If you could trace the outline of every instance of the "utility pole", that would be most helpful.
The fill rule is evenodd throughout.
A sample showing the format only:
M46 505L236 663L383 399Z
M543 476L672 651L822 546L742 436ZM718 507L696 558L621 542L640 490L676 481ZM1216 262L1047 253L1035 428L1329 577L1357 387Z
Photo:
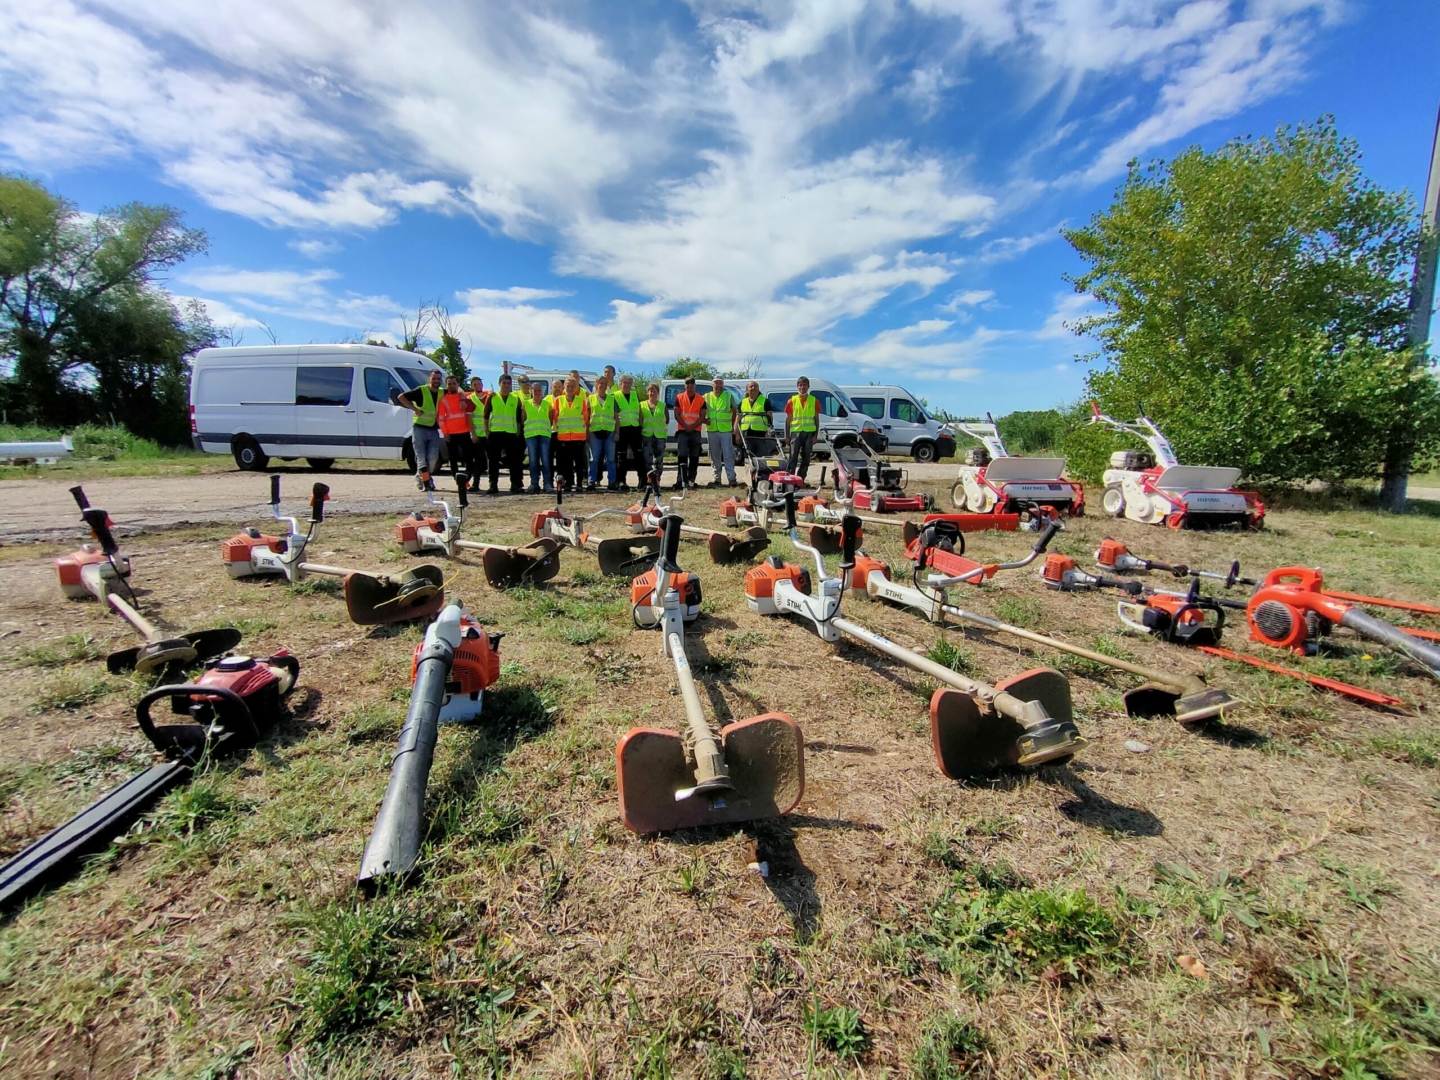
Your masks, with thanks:
M1423 360L1429 339L1429 327L1434 306L1437 264L1437 258L1440 254L1440 235L1436 232L1440 223L1440 112L1437 112L1437 122L1422 213L1422 232L1417 252L1410 299L1407 344ZM1403 452L1388 453L1384 466L1380 494L1380 508L1393 513L1403 513L1406 508L1408 477L1411 461L1410 453L1407 447Z

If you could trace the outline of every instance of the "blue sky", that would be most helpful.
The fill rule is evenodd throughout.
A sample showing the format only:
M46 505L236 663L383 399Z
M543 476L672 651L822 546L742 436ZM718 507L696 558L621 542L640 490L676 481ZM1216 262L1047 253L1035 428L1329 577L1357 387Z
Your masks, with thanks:
M1064 327L1085 309L1061 276L1080 266L1057 231L1106 207L1127 162L1335 113L1341 132L1358 138L1373 180L1420 195L1440 93L1440 4L1406 0L862 0L585 4L188 0L0 0L0 163L38 177L89 211L135 199L171 203L211 236L211 251L171 276L174 293L204 299L214 319L252 344L267 341L262 322L287 343L396 335L421 302L446 304L477 371L490 376L504 359L569 366L582 359L638 371L684 354L732 367L755 355L767 375L807 372L850 384L892 380L962 413L1051 406L1081 394L1086 346Z

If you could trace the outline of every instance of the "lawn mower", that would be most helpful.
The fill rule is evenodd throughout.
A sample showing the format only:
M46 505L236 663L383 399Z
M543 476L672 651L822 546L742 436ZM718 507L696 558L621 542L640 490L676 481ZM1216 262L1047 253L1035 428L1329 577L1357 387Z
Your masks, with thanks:
M92 508L79 486L70 490L96 543L54 560L61 591L68 598L91 597L118 614L146 640L140 646L111 652L107 657L107 669L115 675L133 670L143 674L180 671L195 663L219 656L240 644L241 632L232 628L219 628L176 635L163 632L138 612L138 601L128 581L131 570L130 558L121 554L105 510Z
M660 547L660 538L656 536L635 536L600 540L590 536L586 528L589 522L601 517L615 515L628 516L628 510L608 508L583 516L568 516L563 511L563 485L557 481L556 490L557 501L554 509L535 514L532 521L532 535L538 539L549 538L562 544L594 553L597 557L601 573L607 576L629 576L653 560Z
M483 692L500 678L499 643L503 635L489 633L474 620L459 598L453 598L431 624L412 657L412 687L407 714L393 758L389 782L363 855L357 883L372 894L386 882L403 883L414 870L427 829L424 810L427 785L437 743L439 724L475 722L482 714Z
M663 654L672 660L688 720L686 736L654 728L633 728L617 743L616 758L621 819L628 829L641 834L778 817L793 809L804 793L803 734L789 715L770 713L731 723L716 736L707 723L685 649L685 627L699 616L701 592L698 576L680 570L676 561L683 523L680 517L667 513L662 522L662 548L652 569L632 582L632 613L637 628L661 630Z
M928 512L934 505L933 497L927 493L906 494L907 474L901 467L892 464L873 452L863 439L837 438L833 449L834 465L831 471L834 496L857 510L870 510L877 513L896 512Z
M194 682L157 686L144 694L135 708L139 728L167 761L145 769L9 860L0 870L0 907L6 907L56 878L77 859L103 849L163 795L188 780L204 763L254 746L276 728L284 712L284 702L294 687L300 667L297 659L284 649L262 660L233 655L210 661ZM168 700L173 714L190 717L186 723L157 724L151 713L154 705Z
M1238 525L1257 530L1263 527L1265 508L1257 493L1233 488L1241 473L1240 468L1180 465L1171 445L1151 420L1143 415L1128 424L1102 414L1094 403L1091 423L1098 423L1146 442L1150 451L1117 451L1110 456L1110 468L1103 473L1104 489L1101 505L1110 516L1178 529Z
M318 482L313 486L308 529L301 533L297 519L280 515L280 476L271 475L271 509L274 519L288 524L288 533L283 537L267 535L252 526L220 544L222 561L231 577L237 579L253 576L282 576L294 584L310 574L341 577L348 615L355 624L363 626L394 623L433 617L443 602L444 573L437 566L423 565L394 576L303 561L305 551L323 517L324 504L330 488Z
M408 555L438 550L453 558L458 550L472 550L481 552L482 568L488 583L494 588L503 589L548 581L559 572L559 545L553 538L543 537L521 546L505 546L462 539L460 534L468 505L467 478L463 473L456 476L459 513L452 516L448 503L435 497L433 492L426 493L429 503L440 508L440 517L417 510L396 526L396 540Z
M743 537L737 539L726 533L682 524L682 535L704 540L713 563L722 565L749 560L770 546L767 530L758 526L747 528ZM642 535L659 533L662 520L674 511L676 504L683 502L683 496L673 495L670 502L662 504L658 481L652 476L639 503L627 508L626 519L632 532Z
M1011 457L992 418L987 412L986 423L958 423L960 430L981 442L982 446L969 449L951 491L952 503L958 510L984 514L1023 513L1040 517L1083 516L1085 503L1083 486L1079 482L1063 479L1066 458Z
M793 518L793 495L786 500L793 544L814 558L818 575L813 579L805 569L773 556L746 574L745 584L748 608L761 615L796 614L808 621L823 641L836 642L848 637L944 684L931 698L932 745L940 771L951 779L981 774L1002 766L1032 766L1069 759L1085 744L1073 722L1073 707L1068 682L1060 672L1044 668L1033 669L993 686L963 676L839 615L844 586L855 569L859 522L852 515L843 524L841 577L827 577L821 552L802 542Z

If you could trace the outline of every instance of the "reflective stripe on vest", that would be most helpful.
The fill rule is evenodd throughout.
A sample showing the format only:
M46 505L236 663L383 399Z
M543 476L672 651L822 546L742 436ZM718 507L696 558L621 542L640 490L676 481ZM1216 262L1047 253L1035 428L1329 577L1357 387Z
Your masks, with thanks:
M763 434L768 428L766 417L768 402L765 397L759 396L753 402L747 397L741 399L740 406L741 418L740 425L742 431L758 432Z
M665 438L667 434L667 426L666 411L663 402L657 400L653 407L648 400L640 403L639 408L642 424L642 437L649 438Z
M818 428L818 400L811 394L803 403L799 395L795 395L790 399L791 415L791 433L817 432Z
M465 410L466 398L458 393L444 393L437 404L437 420L441 433L448 436L464 434L470 432L470 419Z
M561 396L556 403L558 412L556 430L561 441L576 441L585 439L585 416L586 398L578 393L572 402Z
M487 392L472 392L466 395L475 406L475 410L471 416L471 421L473 433L484 438L483 415L485 401L490 396Z
M523 400L525 412L525 426L524 433L526 437L545 436L550 434L552 429L550 403L543 400L537 405L533 400Z
M689 394L681 393L676 400L676 406L681 427L697 431L704 412L704 398L697 394Z
M498 392L491 396L489 423L491 434L501 433L516 434L519 430L520 397L512 393L508 399L503 398Z
M619 407L618 426L623 427L633 427L641 424L640 415L641 399L637 392L632 390L628 397L623 394L615 394Z
M612 431L615 426L614 399L612 392L608 391L604 396L594 393L589 395L591 414L591 431Z
M421 398L419 410L414 415L413 422L415 426L435 427L437 423L437 398L427 382L418 388ZM411 395L417 391L410 391Z
M728 432L732 430L734 408L732 396L727 392L722 392L717 396L713 391L705 396L707 411L707 420L710 430L720 432Z

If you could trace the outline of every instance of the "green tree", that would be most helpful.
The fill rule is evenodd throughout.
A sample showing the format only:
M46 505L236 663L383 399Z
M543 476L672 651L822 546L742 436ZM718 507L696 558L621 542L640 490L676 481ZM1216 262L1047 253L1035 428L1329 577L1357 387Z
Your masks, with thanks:
M454 375L464 388L469 374L466 356L446 308L436 303L430 310L430 320L440 332L440 345L427 354L450 375Z
M184 385L190 353L214 341L214 330L200 310L182 312L155 283L156 275L207 249L205 233L185 227L174 208L132 203L90 218L31 179L0 173L0 365L9 369L2 387L6 410L17 420L66 426L107 414L137 433L152 437L163 428L184 439ZM167 419L155 410L179 410Z
M1000 417L996 423L1001 437L1011 454L1036 455L1046 451L1052 451L1059 447L1067 428L1067 420L1057 409L1018 411Z
M661 372L661 377L667 379L683 379L693 377L702 381L713 379L716 371L712 366L702 361L692 359L688 357L680 357L665 365Z
M1105 312L1076 322L1075 332L1097 337L1104 366L1090 375L1088 389L1106 411L1125 419L1144 410L1164 428L1183 462L1240 465L1252 479L1339 479L1377 476L1387 461L1425 451L1439 438L1440 398L1427 363L1406 347L1408 273L1419 236L1416 209L1407 195L1385 192L1363 176L1357 143L1340 137L1328 117L1311 126L1281 127L1273 138L1235 140L1211 153L1193 147L1167 163L1133 164L1111 207L1065 235L1090 268L1071 282L1105 306Z

